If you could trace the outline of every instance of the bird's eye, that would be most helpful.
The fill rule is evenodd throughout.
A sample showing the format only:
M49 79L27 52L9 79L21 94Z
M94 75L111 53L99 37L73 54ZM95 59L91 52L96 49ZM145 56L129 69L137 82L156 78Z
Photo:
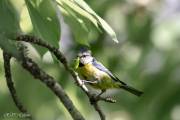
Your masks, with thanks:
M84 58L88 55L81 55L80 58Z

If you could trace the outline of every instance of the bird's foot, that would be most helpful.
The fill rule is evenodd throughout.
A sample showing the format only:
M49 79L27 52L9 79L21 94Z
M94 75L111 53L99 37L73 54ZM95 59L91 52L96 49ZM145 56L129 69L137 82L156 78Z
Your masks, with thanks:
M102 94L106 92L106 90L102 90L98 95L94 94L91 95L90 100L91 105L92 104L96 103L101 100L107 102L112 103L116 103L116 100L111 97L102 97Z
M110 97L106 97L104 100L107 102L114 103L116 103L116 100L114 98Z
M114 98L110 97L102 97L101 95L97 95L93 94L90 98L90 103L93 104L101 100L102 101L108 102L111 103L116 103L116 100Z

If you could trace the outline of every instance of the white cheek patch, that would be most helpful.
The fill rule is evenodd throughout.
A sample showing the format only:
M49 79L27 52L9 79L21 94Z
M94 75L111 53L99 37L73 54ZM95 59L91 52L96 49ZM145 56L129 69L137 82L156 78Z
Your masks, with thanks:
M86 56L88 57L81 58L80 62L81 60L81 63L86 64L90 63L91 61L92 63L93 58L90 56Z

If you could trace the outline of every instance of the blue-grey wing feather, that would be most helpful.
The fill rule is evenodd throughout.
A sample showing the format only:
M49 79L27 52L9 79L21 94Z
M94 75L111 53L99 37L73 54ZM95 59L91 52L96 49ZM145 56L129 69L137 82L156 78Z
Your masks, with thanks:
M104 65L97 61L98 60L93 59L93 63L92 61L93 66L94 66L98 69L108 74L112 79L121 83L122 84L126 85L126 83L124 83L124 82L120 80L109 71Z

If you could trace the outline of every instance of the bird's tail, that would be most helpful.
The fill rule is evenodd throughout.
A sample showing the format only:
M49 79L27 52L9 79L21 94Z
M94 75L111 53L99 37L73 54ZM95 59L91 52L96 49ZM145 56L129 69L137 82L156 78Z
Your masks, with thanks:
M137 96L141 96L143 93L143 92L136 89L130 86L126 85L121 85L120 88L121 88L128 91L129 92Z

